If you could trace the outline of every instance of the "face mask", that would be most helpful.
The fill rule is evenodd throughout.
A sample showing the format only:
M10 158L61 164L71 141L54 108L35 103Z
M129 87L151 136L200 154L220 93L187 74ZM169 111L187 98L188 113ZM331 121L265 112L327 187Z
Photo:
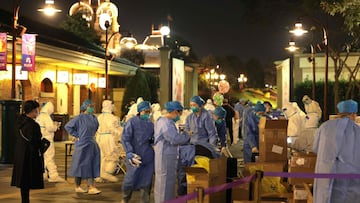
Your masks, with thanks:
M140 116L141 119L145 121L148 120L149 120L150 116L149 114L144 114Z
M199 112L199 107L191 107L192 112L195 113Z
M180 120L180 116L178 115L172 120L175 122L179 121Z
M94 108L93 107L89 107L87 110L87 111L89 114L93 114L94 112Z
M222 119L218 119L216 120L215 121L216 124L221 124L223 120Z

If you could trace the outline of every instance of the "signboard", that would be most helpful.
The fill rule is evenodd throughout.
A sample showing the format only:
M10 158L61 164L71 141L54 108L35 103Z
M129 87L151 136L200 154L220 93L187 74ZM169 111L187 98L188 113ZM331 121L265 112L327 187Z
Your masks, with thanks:
M76 85L88 85L88 74L86 73L74 73L73 76L73 84Z
M57 83L68 83L69 81L69 72L67 71L57 71Z

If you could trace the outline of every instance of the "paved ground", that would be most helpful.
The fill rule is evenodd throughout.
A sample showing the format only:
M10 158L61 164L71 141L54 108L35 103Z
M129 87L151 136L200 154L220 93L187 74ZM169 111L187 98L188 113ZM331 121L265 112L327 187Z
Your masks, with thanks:
M56 203L72 203L101 202L120 202L121 198L121 185L124 175L121 173L117 175L120 181L116 183L96 183L96 186L103 192L98 195L76 194L74 191L74 180L70 176L65 183L51 183L45 182L45 189L39 190L31 190L30 195L30 202L35 203L49 202ZM15 187L10 187L10 183L12 171L12 165L5 165L0 164L0 202L9 203L21 202L21 199L19 189ZM56 162L60 175L64 178L65 168L65 146L63 142L55 142L56 150ZM241 150L242 142L240 142L235 145L231 146L230 150L234 157L242 157L242 152ZM135 192L131 202L135 203L139 201L139 192ZM68 166L69 168L71 161L71 157L70 157ZM153 202L153 196L151 196L151 202Z

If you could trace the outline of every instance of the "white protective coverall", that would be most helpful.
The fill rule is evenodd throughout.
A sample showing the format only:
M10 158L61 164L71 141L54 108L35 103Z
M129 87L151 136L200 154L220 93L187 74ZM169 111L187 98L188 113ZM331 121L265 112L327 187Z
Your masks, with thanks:
M204 106L204 109L209 110L207 111L213 112L215 110L215 106L213 105L213 101L210 99L209 98Z
M60 123L52 120L51 115L54 111L54 106L52 102L47 102L41 109L40 113L36 120L39 124L41 129L42 136L50 141L50 147L48 148L44 154L44 164L49 177L48 181L51 182L61 182L65 181L64 179L60 177L57 168L55 161L55 156L54 135L55 131L61 126L58 125L62 123Z
M142 97L138 97L137 100L137 102L131 105L129 110L126 116L125 122L126 122L131 118L134 116L136 116L138 113L137 109L137 105L141 103L143 101L144 101Z
M316 114L318 117L319 120L322 116L322 111L320 106L319 103L311 99L308 95L304 95L303 99L302 100L304 104L305 111L307 114L312 113L316 113Z
M313 148L313 145L315 133L318 127L319 122L318 115L315 113L311 113L306 116L305 127L305 128L301 130L298 139L295 140L291 145L292 148L298 151L307 152L311 152Z
M151 105L152 109L152 121L155 122L162 116L161 107L159 103L156 103Z
M360 170L360 127L353 121L347 117L329 120L322 124L316 132L313 151L318 154L315 168L315 173L328 173L351 174L358 174ZM314 196L313 203L346 203L350 202L354 203L360 201L360 179L328 179L323 178L319 179L315 179L314 186Z
M118 181L118 178L112 175L114 171L120 155L119 149L117 145L120 138L121 129L120 122L120 118L112 114L113 110L113 106L112 101L108 100L104 100L102 104L102 113L98 115L99 127L97 133L96 140L99 146L101 154L101 162L100 177L105 180L112 182Z
M287 128L288 141L291 143L293 143L300 135L301 130L304 129L305 123L305 117L306 117L305 113L300 110L296 107L297 105L296 103L296 105L292 103L285 103L282 109L288 120L288 130Z

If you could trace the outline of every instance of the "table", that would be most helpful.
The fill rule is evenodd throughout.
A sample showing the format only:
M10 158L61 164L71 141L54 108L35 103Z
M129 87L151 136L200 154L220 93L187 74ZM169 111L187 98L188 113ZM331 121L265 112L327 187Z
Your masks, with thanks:
M72 147L74 144L74 142L72 141L66 141L62 142L65 144L65 180L67 180L67 169L68 167L67 168L68 158L70 156L72 156Z

